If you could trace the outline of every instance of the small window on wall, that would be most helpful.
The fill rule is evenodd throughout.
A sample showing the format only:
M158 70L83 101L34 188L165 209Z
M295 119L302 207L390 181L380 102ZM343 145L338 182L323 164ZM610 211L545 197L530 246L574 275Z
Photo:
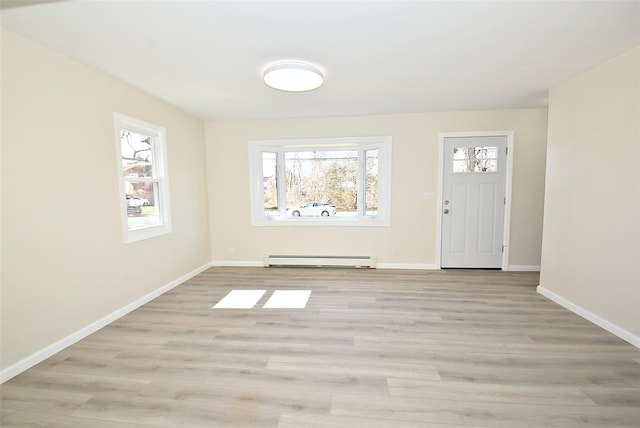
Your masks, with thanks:
M390 211L391 137L347 138L296 140L262 140L249 142L250 160L252 225L306 224L331 225L388 225Z
M115 113L116 131L116 144L118 160L120 200L124 239L125 243L133 242L165 234L171 232L171 226L168 181L166 161L165 129L121 114Z

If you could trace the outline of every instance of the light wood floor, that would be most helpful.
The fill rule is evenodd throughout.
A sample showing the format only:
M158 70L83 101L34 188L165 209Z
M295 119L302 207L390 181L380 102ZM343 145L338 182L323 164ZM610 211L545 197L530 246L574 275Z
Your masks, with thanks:
M111 428L144 427L447 427L458 426L507 427L640 426L640 350L536 294L538 274L521 272L421 271L314 269L212 268L2 385L2 427L26 426ZM312 289L306 309L263 309L264 302L276 289ZM268 289L254 309L210 309L232 289Z

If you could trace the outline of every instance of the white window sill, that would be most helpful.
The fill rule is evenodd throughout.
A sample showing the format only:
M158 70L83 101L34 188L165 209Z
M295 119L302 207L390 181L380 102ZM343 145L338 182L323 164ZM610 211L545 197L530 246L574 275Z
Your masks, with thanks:
M136 242L157 237L171 233L171 228L166 225L162 225L156 226L132 230L127 230L124 235L124 240L125 244Z
M252 226L273 226L278 227L280 226L291 227L330 226L346 226L355 227L359 226L368 227L386 227L390 226L390 222L388 219L376 218L338 218L334 217L329 219L323 218L290 218L272 217L274 218L254 219L252 222Z

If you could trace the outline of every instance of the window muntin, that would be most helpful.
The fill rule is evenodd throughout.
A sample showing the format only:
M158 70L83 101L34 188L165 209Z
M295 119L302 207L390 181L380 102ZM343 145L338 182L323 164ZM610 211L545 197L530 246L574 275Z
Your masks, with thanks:
M315 223L336 225L341 224L389 225L390 201L391 137L365 137L361 138L347 138L300 140L258 140L249 142L250 149L252 221L253 225L304 224Z
M453 173L493 173L497 172L497 147L493 146L491 147L457 147L453 148Z
M118 158L120 193L122 212L124 241L128 243L169 233L171 229L165 149L165 132L163 128L120 114L116 114L116 143Z

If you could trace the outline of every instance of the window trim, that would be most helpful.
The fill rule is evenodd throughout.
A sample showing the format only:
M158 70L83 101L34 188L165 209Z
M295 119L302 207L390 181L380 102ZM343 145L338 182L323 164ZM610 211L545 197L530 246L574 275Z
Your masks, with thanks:
M251 226L390 226L391 208L391 190L392 136L371 136L369 137L353 137L253 140L249 140L248 145L249 150L250 208ZM284 166L284 152L299 150L333 150L345 149L350 150L378 150L378 214L374 216L358 215L353 217L307 218L288 218L285 213L287 207L279 203L285 199ZM278 188L279 216L264 216L264 190L262 172L262 152L275 152L280 172L276 178ZM358 195L363 194L365 184L363 180L359 179ZM363 198L358 198L359 211L363 202ZM359 176L364 175L364 170L359 170Z
M166 133L165 128L119 113L114 113L117 170L119 187L118 196L119 194L123 236L124 244L131 243L167 234L172 232L169 190L169 184L166 149ZM160 224L150 226L137 229L129 229L126 199L126 180L123 174L122 160L121 135L121 130L127 130L151 136L152 140L153 167L154 175L150 182L157 183L158 191L158 200L153 202L157 208L160 219Z

